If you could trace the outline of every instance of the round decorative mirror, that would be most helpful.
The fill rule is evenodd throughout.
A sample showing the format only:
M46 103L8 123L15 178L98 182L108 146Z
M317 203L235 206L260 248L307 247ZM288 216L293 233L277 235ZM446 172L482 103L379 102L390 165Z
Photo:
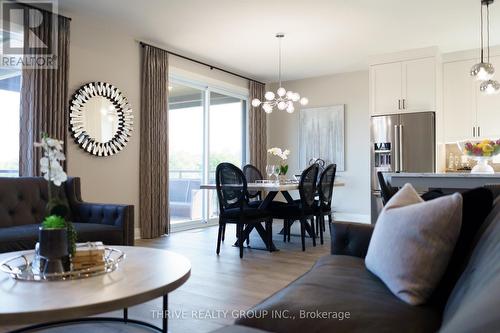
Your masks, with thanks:
M93 82L84 85L75 92L71 101L70 108L70 129L75 140L84 150L91 154L98 156L109 156L117 153L124 148L130 138L133 127L133 119L132 110L128 101L122 94L119 89L109 83L99 82Z

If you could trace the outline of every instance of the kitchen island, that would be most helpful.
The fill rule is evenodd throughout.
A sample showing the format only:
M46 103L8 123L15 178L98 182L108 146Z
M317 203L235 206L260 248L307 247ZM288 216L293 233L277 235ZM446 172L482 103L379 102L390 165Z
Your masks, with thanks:
M386 174L386 178L392 187L401 187L407 183L411 183L415 188L422 189L442 188L443 189L469 189L492 184L500 184L500 173L490 174L477 174L453 172L449 173L403 173L390 173Z

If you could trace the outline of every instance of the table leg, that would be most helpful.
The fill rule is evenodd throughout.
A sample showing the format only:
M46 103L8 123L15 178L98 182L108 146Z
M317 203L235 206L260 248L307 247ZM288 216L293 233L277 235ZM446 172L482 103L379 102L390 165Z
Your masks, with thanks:
M266 230L260 223L255 225L255 228L259 234L267 249L272 252L275 251L277 251L277 249L272 241L270 243L269 240L273 236L269 235L269 232L273 229L269 230Z
M128 308L124 308L123 311L123 318L125 323L129 322L128 321Z
M287 202L291 204L295 202L294 201L292 197L289 193L288 191L281 191L282 194L287 201Z
M273 191L270 192L269 191L266 197L261 204L260 203L259 209L266 209L273 200L277 194L279 192Z
M165 294L163 297L163 306L162 327L162 331L163 333L167 333L168 331L168 294Z

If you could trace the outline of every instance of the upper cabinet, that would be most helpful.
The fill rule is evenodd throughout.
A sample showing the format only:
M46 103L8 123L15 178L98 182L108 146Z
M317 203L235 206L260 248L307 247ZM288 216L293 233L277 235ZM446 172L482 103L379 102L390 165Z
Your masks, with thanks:
M402 62L403 76L403 82L402 87L404 106L404 112L436 111L436 61L434 57L428 58Z
M500 139L500 94L488 95L481 93L479 89L479 82L476 81L475 88L477 98L476 107L476 123L478 134L477 132L478 137ZM496 71L495 77L492 79L499 80L500 76L500 55L495 57L491 57L490 60Z
M469 73L471 68L478 60L461 60L443 64L443 92L444 126L445 142L451 142L469 139L494 138L500 138L500 95L486 95L480 92L479 88L480 82L477 81L470 77ZM490 61L496 69L500 71L500 56L490 57Z
M421 112L430 111L436 111L436 57L426 57L423 58L379 64L370 65L370 81L371 115L377 115L399 113Z

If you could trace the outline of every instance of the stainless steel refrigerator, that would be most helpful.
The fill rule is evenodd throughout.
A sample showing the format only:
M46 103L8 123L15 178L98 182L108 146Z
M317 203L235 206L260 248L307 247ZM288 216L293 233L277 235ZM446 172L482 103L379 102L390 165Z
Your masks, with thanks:
M421 113L411 113L377 116L371 118L371 209L372 222L374 224L382 207L382 203L379 184L377 176L377 171L388 172L435 172L435 112L423 112Z

